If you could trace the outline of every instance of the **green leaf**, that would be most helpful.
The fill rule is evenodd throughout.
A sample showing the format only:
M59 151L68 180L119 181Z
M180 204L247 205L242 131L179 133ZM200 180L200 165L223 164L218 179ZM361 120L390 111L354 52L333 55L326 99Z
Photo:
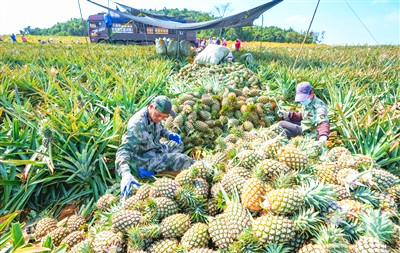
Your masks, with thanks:
M26 247L18 249L12 252L15 253L26 253L43 252L50 252L51 249L43 247L37 246L34 246L30 247Z
M18 223L14 223L16 224L12 224L12 228L11 230L12 234L12 238L13 242L12 242L14 250L20 247L25 244L25 240L22 232L21 225Z
M12 221L15 217L21 213L21 211L19 210L13 213L6 215L2 217L0 217L0 233L3 232L3 231Z
M5 245L6 245L11 241L12 237L11 231L8 232L4 234L0 237L0 249L4 250Z

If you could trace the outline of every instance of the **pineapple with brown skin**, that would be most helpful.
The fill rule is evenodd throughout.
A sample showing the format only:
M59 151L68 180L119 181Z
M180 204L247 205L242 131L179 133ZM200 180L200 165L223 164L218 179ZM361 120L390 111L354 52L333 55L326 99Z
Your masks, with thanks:
M62 240L69 235L72 231L69 229L65 227L60 227L50 232L48 235L49 236L52 238L52 242L55 247L59 246ZM45 239L45 238L46 237L42 238Z
M40 219L36 226L35 231L35 239L38 241L44 236L46 235L57 228L57 222L55 219L48 217L47 217Z
M85 218L80 215L73 215L69 217L68 218L67 223L67 227L73 231L75 231L83 229L87 227L86 221Z
M114 195L110 194L106 194L99 198L96 204L97 209L98 209L102 211L107 211L116 201L117 203L117 199Z
M65 242L68 248L70 249L72 248L79 243L84 240L85 240L85 238L84 234L80 231L74 231L64 238L61 243Z

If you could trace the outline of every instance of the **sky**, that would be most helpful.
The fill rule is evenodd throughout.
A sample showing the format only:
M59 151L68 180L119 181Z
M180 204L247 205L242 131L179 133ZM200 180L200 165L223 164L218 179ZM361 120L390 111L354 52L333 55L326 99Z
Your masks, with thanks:
M311 28L315 32L326 32L322 43L330 45L400 45L400 0L321 0ZM0 0L0 34L17 34L27 26L43 28L48 28L59 22L64 22L72 18L81 18L78 2L80 2L83 18L87 19L89 15L104 11L105 10L85 0ZM275 26L285 29L292 28L299 32L306 31L309 25L318 0L285 0L263 14L263 24L261 17L254 22L258 25L269 26ZM270 0L233 0L229 1L219 0L148 0L144 1L124 0L116 0L117 2L140 9L154 9L173 8L194 10L206 12L212 12L218 6L229 3L230 15L258 6ZM97 0L98 3L115 8L115 3L110 0ZM349 7L346 2L352 7Z

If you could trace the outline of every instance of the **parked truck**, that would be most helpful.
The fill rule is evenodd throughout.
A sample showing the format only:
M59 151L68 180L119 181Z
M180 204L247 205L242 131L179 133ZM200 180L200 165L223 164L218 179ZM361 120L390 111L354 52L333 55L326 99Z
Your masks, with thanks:
M88 19L88 25L90 40L93 43L99 43L103 42L121 44L154 44L156 38L173 38L178 41L185 40L193 43L196 38L196 31L181 31L152 26L134 21L128 18L121 17L117 15L112 15L104 13L99 13L94 15L90 15ZM177 18L176 22L186 22L184 19Z

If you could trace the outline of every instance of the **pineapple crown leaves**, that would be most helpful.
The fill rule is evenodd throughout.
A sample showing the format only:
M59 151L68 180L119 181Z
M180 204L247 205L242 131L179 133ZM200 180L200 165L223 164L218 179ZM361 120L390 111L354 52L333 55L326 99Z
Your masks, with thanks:
M313 208L309 208L307 209L302 209L293 217L293 221L295 225L295 229L299 232L304 233L306 232L311 233L316 230L317 225L321 223L323 220L323 218L319 216L319 212L316 212Z
M259 252L264 253L288 253L292 252L293 249L290 247L285 246L285 244L270 244L267 246Z
M283 188L287 188L293 186L296 180L295 179L298 173L297 171L291 171L287 173L280 172L274 179L271 184L274 189Z
M370 236L376 238L381 242L385 243L388 242L395 233L394 228L394 224L390 219L388 214L380 211L382 210L367 209L366 212L360 213L361 225L361 230L363 235Z
M193 186L187 185L183 185L178 188L175 193L175 197L180 205L183 207L193 207L197 205L201 204L205 202L205 199L195 193Z
M260 245L255 237L254 238L253 231L250 229L244 229L237 239L234 243L230 245L229 252L236 253L253 253L260 252L262 245Z
M310 181L310 182L302 185L299 189L304 198L304 200L307 206L309 206L313 207L318 210L327 210L328 206L331 201L335 201L337 198L337 194L334 190L332 186L327 184L316 182L318 181Z
M357 240L358 240L361 235L360 234L359 223L361 223L357 220L354 220L342 219L339 225L343 230L344 234L345 233L344 237L351 243L353 243Z
M194 206L187 209L190 216L190 221L191 223L195 223L200 222L207 223L211 220L211 216L208 215L204 204L202 205L199 204L199 205Z
M365 187L358 187L352 192L351 193L351 198L365 204L368 204L374 207L374 208L378 208L379 206L379 197L375 195L374 194L369 188Z
M313 241L318 245L324 246L328 249L330 253L347 253L348 243L346 239L345 238L345 234L343 229L339 227L332 225L325 226L319 225L316 230L317 232L314 236Z

